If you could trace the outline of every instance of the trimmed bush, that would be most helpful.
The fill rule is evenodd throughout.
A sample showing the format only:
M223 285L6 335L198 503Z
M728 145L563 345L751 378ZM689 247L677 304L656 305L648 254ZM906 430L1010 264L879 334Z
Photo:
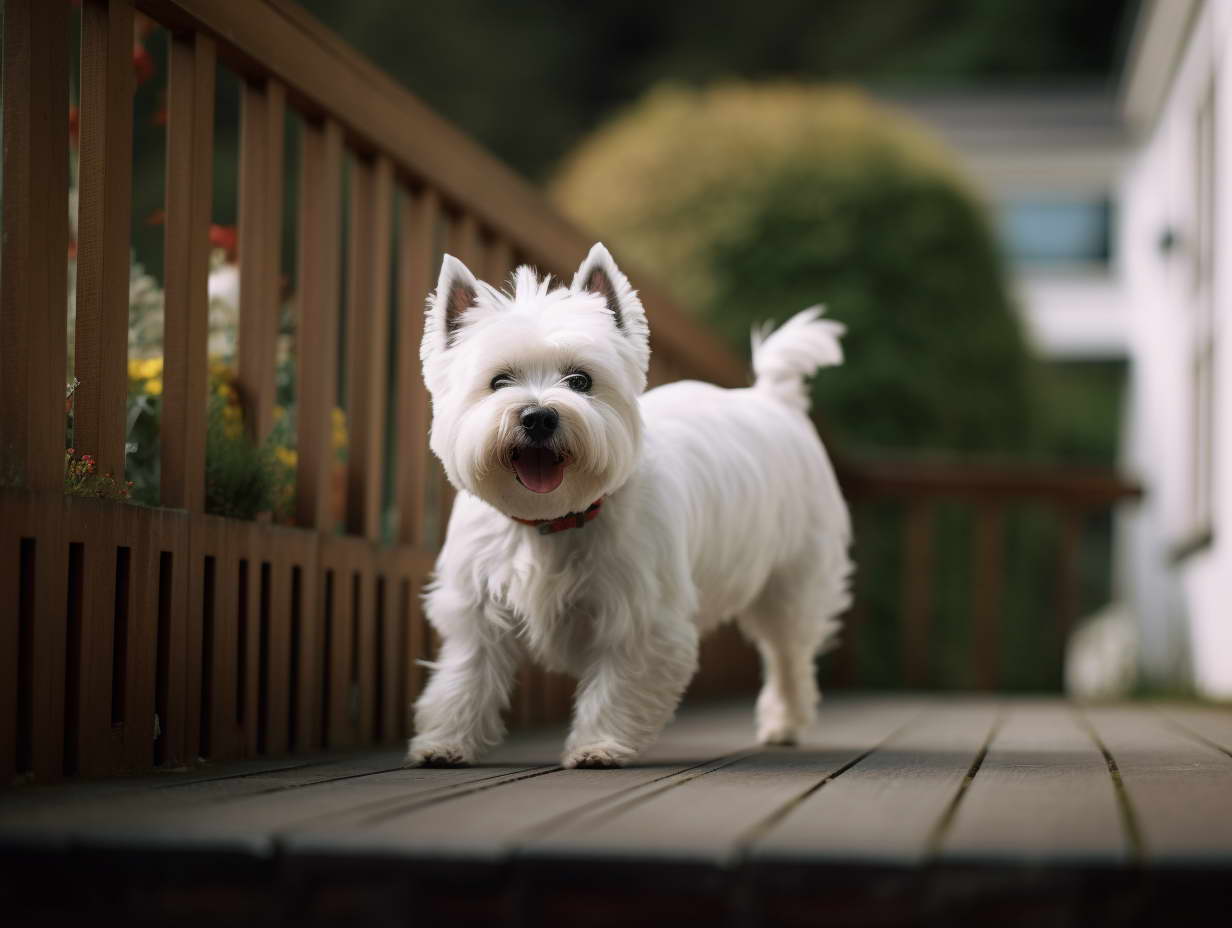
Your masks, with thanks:
M1013 314L996 241L984 212L943 145L907 118L853 90L780 85L727 85L708 90L662 88L597 132L567 160L552 190L560 206L608 241L620 257L654 274L686 305L697 310L740 351L747 352L750 325L767 318L780 319L819 301L848 327L846 365L817 379L815 408L843 450L940 448L957 451L1024 451L1031 441L1030 363L1017 317Z

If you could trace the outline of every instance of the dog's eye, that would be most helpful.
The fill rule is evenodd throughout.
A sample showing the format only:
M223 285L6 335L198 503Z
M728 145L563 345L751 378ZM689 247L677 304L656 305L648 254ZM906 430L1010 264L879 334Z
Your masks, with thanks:
M491 390L495 391L505 387L512 386L514 382L510 374L506 373L500 373L493 377L489 385Z
M580 371L575 371L564 378L569 387L576 392L589 393L592 387L592 378L587 373Z

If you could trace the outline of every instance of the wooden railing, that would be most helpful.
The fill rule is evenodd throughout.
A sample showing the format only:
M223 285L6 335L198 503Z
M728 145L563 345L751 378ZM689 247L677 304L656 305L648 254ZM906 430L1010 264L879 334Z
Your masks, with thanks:
M74 437L105 472L124 473L133 110L133 18L140 11L168 29L164 268L165 314L160 509L64 497L68 152L69 0L7 0L4 29L4 234L0 314L0 780L103 774L216 759L394 741L410 734L406 708L423 682L420 661L433 653L418 598L441 535L450 495L426 444L429 408L417 361L424 302L446 248L491 282L525 262L567 280L593 242L548 207L540 195L287 0L82 0L81 68ZM297 422L296 527L224 519L204 513L207 407L207 291L216 73L224 65L242 79L239 174L240 312L236 375L253 439L262 440L273 425L287 110L301 118L295 295ZM652 383L690 376L735 386L746 382L745 366L638 274L653 331ZM516 725L561 717L568 709L572 683L526 669L511 714ZM348 382L345 535L333 531L331 422L341 376ZM722 678L725 650L748 656L731 635L709 646L711 675ZM399 322L392 381L386 362L391 279ZM385 494L395 500L396 543L381 542L381 506ZM383 483L390 410L397 451L390 495ZM341 318L349 352L340 369L335 346Z
M1093 518L1108 517L1116 505L1139 498L1141 486L1108 471L1063 469L1022 464L919 457L909 460L838 460L837 469L857 527L855 601L846 621L842 644L832 660L831 682L844 686L862 682L858 668L861 624L867 617L871 592L861 576L861 535L889 525L885 506L897 517L900 571L892 588L899 661L897 682L908 687L970 687L992 691L1004 685L1003 648L1004 615L1008 591L1006 547L1010 519L1028 509L1044 512L1054 520L1054 530L1044 543L1052 561L1031 582L1053 586L1038 619L1052 622L1043 632L1050 652L1044 672L1034 679L1060 681L1065 645L1080 608L1079 577L1080 549ZM945 680L931 668L940 647L954 648L954 642L937 642L935 623L939 611L936 585L939 538L938 507L953 503L966 510L971 520L966 539L970 584L967 599L964 672Z

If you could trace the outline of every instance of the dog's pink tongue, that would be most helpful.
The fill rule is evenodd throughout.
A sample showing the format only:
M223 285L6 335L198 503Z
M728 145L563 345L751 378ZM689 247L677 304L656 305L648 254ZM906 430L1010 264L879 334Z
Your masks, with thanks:
M563 482L565 467L564 462L557 459L557 455L548 449L538 448L524 448L519 450L518 457L513 463L519 479L526 488L536 493L548 493L556 489Z

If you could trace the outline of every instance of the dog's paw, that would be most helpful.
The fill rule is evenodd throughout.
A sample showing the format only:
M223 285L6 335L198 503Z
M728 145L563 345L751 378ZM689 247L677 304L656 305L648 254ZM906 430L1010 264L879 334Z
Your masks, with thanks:
M780 725L760 726L757 735L758 742L764 745L783 746L795 746L799 743L798 730L792 726L784 724Z
M472 759L467 752L457 745L443 744L419 744L411 742L402 767L411 768L454 768L470 766Z
M610 769L624 766L635 757L634 752L612 742L606 741L581 746L567 750L562 760L562 765L567 768L586 769Z

